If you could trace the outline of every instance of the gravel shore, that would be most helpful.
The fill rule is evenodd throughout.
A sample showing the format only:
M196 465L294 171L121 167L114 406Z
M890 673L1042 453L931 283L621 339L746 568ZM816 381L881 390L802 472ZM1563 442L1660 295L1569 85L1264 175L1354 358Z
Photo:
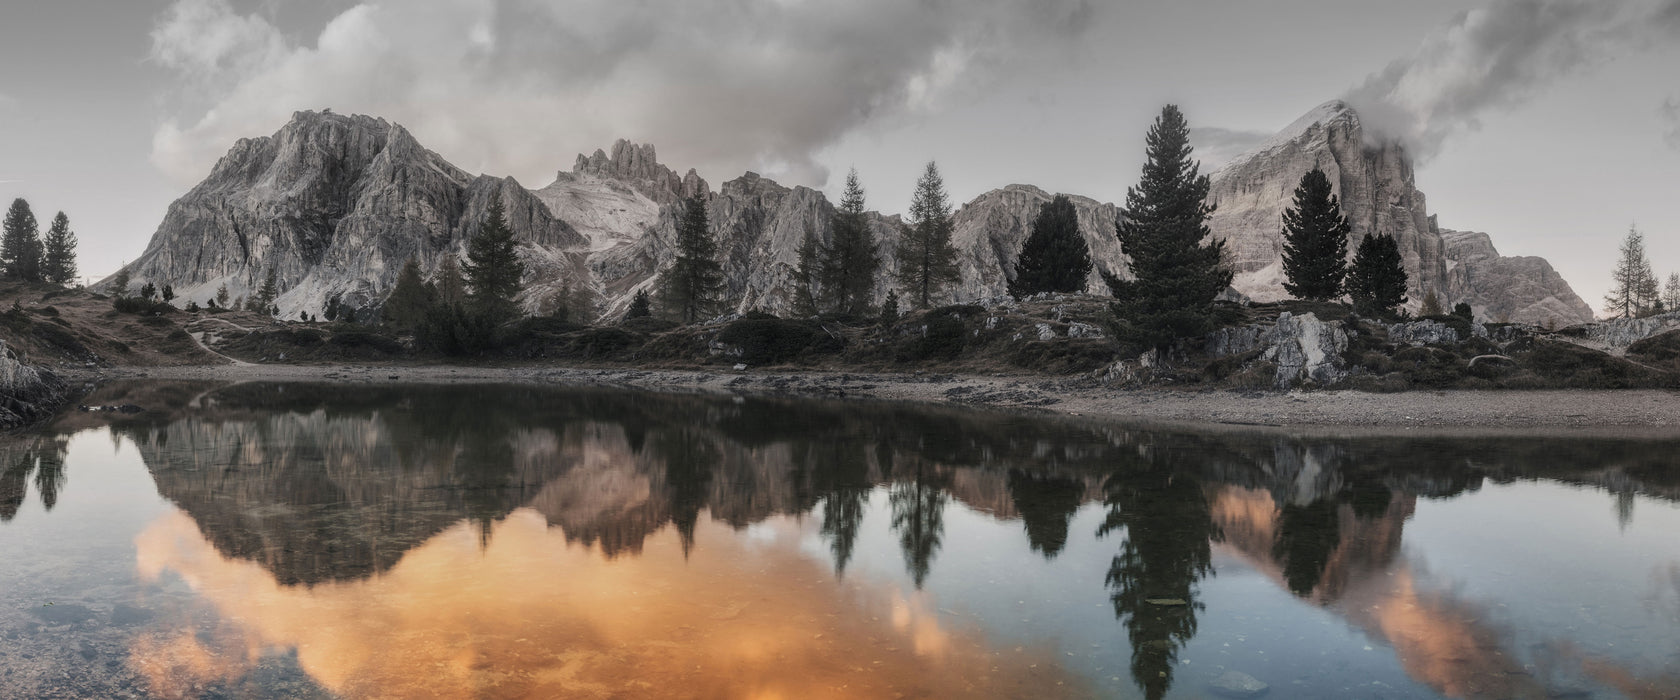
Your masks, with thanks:
M1294 434L1404 433L1479 434L1581 434L1680 438L1680 391L1656 390L1418 391L1390 394L1338 391L1253 392L1148 390L1121 390L1096 386L1087 379L1034 376L986 376L916 373L651 370L530 367L225 365L77 370L64 373L73 383L123 379L319 382L358 384L518 383L608 387L667 392L926 403L1104 419L1136 424L1282 429Z

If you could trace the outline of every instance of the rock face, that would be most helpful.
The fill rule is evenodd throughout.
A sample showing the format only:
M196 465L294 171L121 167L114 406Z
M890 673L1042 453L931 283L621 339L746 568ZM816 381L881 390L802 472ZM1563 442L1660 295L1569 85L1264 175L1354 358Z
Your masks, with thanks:
M1453 301L1469 303L1479 319L1497 322L1509 322L1559 327L1591 322L1594 318L1593 310L1543 258L1529 256L1507 257L1499 255L1488 235L1484 233L1441 230L1449 267L1447 288Z
M1261 350L1260 358L1275 365L1274 385L1281 389L1301 384L1331 385L1347 377L1346 365L1341 355L1348 348L1349 336L1340 323L1325 323L1310 312L1297 316L1289 312L1279 314L1275 324L1222 328L1209 336L1205 346L1209 354L1215 357L1238 355Z
M1371 234L1390 234L1398 241L1409 280L1409 308L1415 311L1428 291L1434 291L1448 303L1469 302L1482 319L1541 324L1551 321L1563 326L1592 321L1592 312L1543 258L1501 258L1486 235L1441 231L1416 185L1411 157L1397 142L1372 143L1365 134L1358 114L1344 102L1332 101L1313 110L1258 147L1212 174L1210 197L1219 206L1209 223L1214 235L1227 240L1236 274L1233 287L1257 301L1275 301L1289 297L1283 289L1281 215L1290 204L1301 177L1316 166L1326 171L1352 228L1349 244L1350 261L1359 241Z
M514 180L471 176L424 148L402 127L371 117L302 112L272 137L240 140L215 167L209 177L172 205L143 255L128 267L134 288L149 282L173 284L181 302L207 303L225 283L231 298L247 296L261 285L268 268L274 268L283 293L277 301L282 317L296 317L302 310L318 314L332 296L358 308L377 306L389 292L402 265L412 255L430 272L445 254L463 254L466 240L483 221L491 196L503 196L509 222L527 248L526 253L584 248L587 240Z
M607 151L580 156L548 186L531 192L511 179L469 175L423 147L402 127L371 117L302 112L274 136L238 141L205 181L174 203L142 256L128 267L133 285L173 283L181 303L207 303L223 284L234 298L251 295L272 266L283 291L277 304L283 317L320 313L334 297L372 317L410 256L431 276L445 256L464 257L466 242L482 223L492 196L502 198L527 268L522 304L528 312L544 313L560 289L587 289L598 301L594 316L612 318L622 313L637 290L652 289L674 259L675 231L685 197L702 196L719 242L731 311L791 312L798 250L807 233L827 241L834 207L821 192L805 187L786 187L751 172L724 183L716 193L693 169L682 175L659 162L654 147L620 141ZM1414 185L1410 158L1398 145L1368 146L1356 113L1337 101L1316 109L1254 151L1214 174L1212 196L1220 205L1210 227L1228 241L1237 273L1234 292L1264 301L1283 297L1279 219L1302 173L1317 165L1329 172L1358 237L1380 230L1399 238L1417 302L1425 289L1441 291L1449 301L1467 300L1489 319L1569 324L1590 320L1591 312L1541 259L1499 257L1484 236L1440 232ZM953 236L961 279L939 302L982 302L1004 295L1021 246L1049 193L1029 185L1013 185L981 195L955 211ZM1115 205L1071 195L1095 266L1085 291L1104 294L1101 271L1129 278L1128 262L1113 231L1121 213ZM895 285L900 218L869 213L882 266L874 298L879 303Z
M67 397L67 388L62 379L50 371L26 364L4 341L0 339L0 430L12 429L49 416L61 406Z

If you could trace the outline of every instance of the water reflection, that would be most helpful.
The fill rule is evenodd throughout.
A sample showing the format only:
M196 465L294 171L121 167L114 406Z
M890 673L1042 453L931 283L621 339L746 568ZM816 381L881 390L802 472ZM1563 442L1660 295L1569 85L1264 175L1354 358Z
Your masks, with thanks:
M1428 504L1482 503L1511 486L1566 487L1567 504L1594 497L1624 534L1640 532L1634 499L1680 500L1673 443L1596 440L1302 440L1265 434L1168 434L1102 425L877 405L855 406L510 387L336 388L285 384L151 389L157 409L110 426L139 449L157 492L177 508L132 538L141 576L150 586L181 579L219 621L152 625L128 642L128 661L158 697L191 697L237 685L279 653L337 696L662 697L677 691L698 697L1049 696L1195 697L1223 661L1230 628L1263 603L1227 592L1249 575L1260 577L1287 602L1263 604L1285 616L1325 615L1393 654L1395 694L1465 698L1544 697L1597 690L1633 698L1673 696L1680 655L1664 661L1507 615L1500 588L1468 590L1407 549L1407 530ZM63 434L0 447L0 519L13 520L31 489L49 511L67 486ZM1014 571L1029 579L1080 573L1046 608L1073 610L1081 590L1100 592L1106 623L1077 618L1047 629L987 591ZM1382 672L1348 648L1306 647L1268 682L1296 684L1292 698L1369 695L1336 683ZM1628 575L1650 578L1647 635L1680 643L1680 563L1670 549ZM1056 641L1088 625L1091 645ZM1524 560L1525 571L1547 574L1549 563ZM1110 645L1126 680L1105 665Z

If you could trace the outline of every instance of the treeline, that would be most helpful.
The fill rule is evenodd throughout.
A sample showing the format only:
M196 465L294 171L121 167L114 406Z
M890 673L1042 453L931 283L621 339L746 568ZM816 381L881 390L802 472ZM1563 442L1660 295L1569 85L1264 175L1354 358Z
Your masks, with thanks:
M70 227L68 217L61 210L53 219L43 238L36 217L26 199L16 198L8 210L3 221L3 231L0 235L0 264L5 278L16 281L65 285L73 283L79 275L76 260L77 237Z

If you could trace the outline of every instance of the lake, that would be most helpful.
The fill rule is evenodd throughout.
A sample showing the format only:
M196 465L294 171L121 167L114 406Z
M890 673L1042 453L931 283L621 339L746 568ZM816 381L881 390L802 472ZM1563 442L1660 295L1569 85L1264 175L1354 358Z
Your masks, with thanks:
M827 403L518 386L348 386L139 382L103 386L89 402L139 405L141 413L68 413L50 427L0 442L0 698L1219 698L1680 698L1680 442L1626 439L1357 437L1312 439L1238 428L1193 432L882 403Z

